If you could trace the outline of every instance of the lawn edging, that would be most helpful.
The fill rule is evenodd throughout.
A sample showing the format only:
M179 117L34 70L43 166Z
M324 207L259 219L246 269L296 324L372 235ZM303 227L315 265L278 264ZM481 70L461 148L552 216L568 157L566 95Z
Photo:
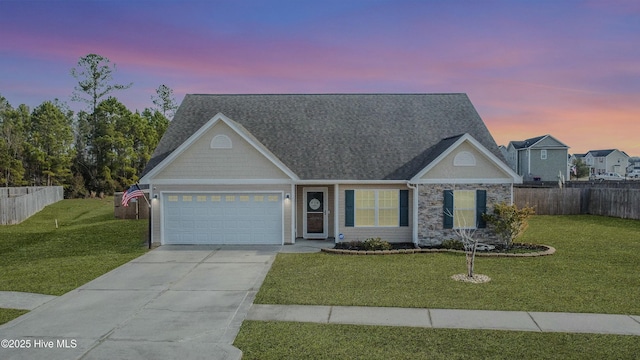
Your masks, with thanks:
M327 253L345 255L386 255L405 254L428 253L449 252L465 254L464 250L442 249L426 249L422 248L410 249L386 250L366 251L326 248L320 250ZM555 248L547 245L535 244L546 248L546 250L526 253L504 253L476 252L476 256L493 257L535 257L552 255L556 252Z

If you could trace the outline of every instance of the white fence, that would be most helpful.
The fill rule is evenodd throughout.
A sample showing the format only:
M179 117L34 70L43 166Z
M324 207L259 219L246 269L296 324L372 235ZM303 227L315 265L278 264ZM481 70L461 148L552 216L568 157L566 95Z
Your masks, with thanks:
M63 199L63 186L52 186L50 187L24 187L0 188L0 225L18 224L41 210L46 206L59 201Z

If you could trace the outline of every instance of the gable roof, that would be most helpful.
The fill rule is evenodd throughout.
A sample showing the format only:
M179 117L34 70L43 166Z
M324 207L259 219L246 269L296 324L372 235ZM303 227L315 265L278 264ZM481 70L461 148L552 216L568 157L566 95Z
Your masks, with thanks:
M585 156L589 154L593 157L605 157L609 155L613 152L616 151L620 151L616 149L607 149L603 150L591 150L586 153ZM621 151L619 152L623 154L626 156L628 156L625 152Z
M217 114L221 114L238 124L262 144L302 180L408 180L442 152L463 133L468 133L503 162L503 156L466 94L328 94L306 95L218 95L188 94L183 101L142 174L149 172Z
M534 146L541 141L546 138L550 138L552 139L559 144L559 146L567 147L568 148L569 147L552 136L548 134L531 138L520 141L511 141L510 143L514 148L518 150L523 149L530 148Z
M503 161L498 158L494 154L490 152L471 136L467 133L441 140L436 146L437 151L433 151L432 154L435 158L427 160L422 168L410 181L413 183L435 182L433 181L424 181L420 179L422 177L430 171L449 154L464 142L468 142L474 149L491 160L504 174L506 177L510 178L517 183L522 183L522 178L517 174ZM445 182L460 183L457 179L437 179L437 182ZM469 179L459 179L463 182L469 181ZM474 181L478 179L470 179Z
M292 179L299 180L296 175L289 169L274 155L266 148L241 125L220 113L217 114L195 132L186 140L159 163L147 172L144 176L149 176L154 177L171 163L175 159L183 153L196 141L203 136L218 123L224 123L234 131L238 136L246 141L248 145L252 147L274 165L281 171Z

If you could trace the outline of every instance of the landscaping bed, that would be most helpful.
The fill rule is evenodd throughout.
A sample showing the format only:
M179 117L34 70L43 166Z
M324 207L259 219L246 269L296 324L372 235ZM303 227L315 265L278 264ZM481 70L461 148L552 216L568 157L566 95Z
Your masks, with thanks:
M389 243L391 249L377 250L368 249L362 242L344 242L342 243L337 243L334 248L322 249L323 252L335 254L354 255L381 255L406 254L443 252L464 253L463 250L444 247L443 246L417 247L412 243ZM508 250L501 246L497 246L491 250L477 250L476 256L494 256L517 257L525 257L544 256L553 254L557 250L550 246L540 244L522 243L514 243Z

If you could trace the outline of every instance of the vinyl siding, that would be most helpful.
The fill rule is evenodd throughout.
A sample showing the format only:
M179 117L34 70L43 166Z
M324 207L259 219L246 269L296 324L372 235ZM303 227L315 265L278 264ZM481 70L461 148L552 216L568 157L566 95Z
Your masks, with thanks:
M163 169L154 179L289 179L289 177L267 158L223 122L219 122L199 138L187 149ZM211 149L211 141L217 135L226 135L232 142L232 149Z
M510 176L501 169L492 161L474 147L468 143L464 142L454 150L421 178L424 179L445 179L449 178L464 179L495 179L510 178ZM470 152L475 158L476 166L454 166L454 159L456 155L463 151Z
M533 148L531 151L531 172L533 176L540 177L542 181L557 181L559 172L566 177L568 165L567 164L567 149L547 149L547 159L541 159L541 153L542 149Z
M412 242L413 214L412 203L413 205L413 190L401 185L353 185L340 185L339 192L339 230L344 236L344 241L362 241L372 237L379 237L389 242ZM401 190L409 190L409 226L387 227L345 227L345 190L365 190L363 189L382 190L396 189Z

